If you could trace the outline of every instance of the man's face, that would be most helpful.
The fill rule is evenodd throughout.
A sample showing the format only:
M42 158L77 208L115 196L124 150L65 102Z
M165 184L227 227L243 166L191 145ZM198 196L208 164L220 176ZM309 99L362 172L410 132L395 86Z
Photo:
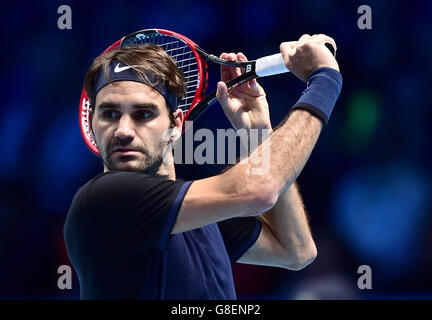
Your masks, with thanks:
M162 137L170 126L170 121L164 97L151 87L141 83L132 81L118 81L105 86L96 95L96 105L92 120L93 130L100 154L105 166L105 170L119 170L140 171L150 173L156 173L163 161L164 150L170 140Z

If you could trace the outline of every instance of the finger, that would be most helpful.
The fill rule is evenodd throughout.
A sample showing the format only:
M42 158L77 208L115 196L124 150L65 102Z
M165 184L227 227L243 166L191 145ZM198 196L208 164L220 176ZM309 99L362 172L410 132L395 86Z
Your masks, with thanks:
M247 57L241 52L240 52L238 53L237 54L237 60L240 61L247 61Z
M285 43L292 49L294 49L296 47L297 41L290 41Z
M229 67L229 71L231 72L231 77L233 78L241 75L241 69L237 67ZM237 55L234 53L229 53L227 57L227 60L230 61L237 61Z
M232 67L222 66L221 67L221 81L226 82L232 79L231 71L228 69Z
M330 43L336 51L337 50L337 46L335 40L332 38L324 34L318 34L313 36L312 35L312 40L313 39L317 41L321 44Z
M259 90L257 91L256 89L251 87L251 82L249 81L245 83L242 85L238 87L243 88L241 87L246 88L250 90L252 90L252 94L256 95L258 91L259 92ZM241 52L237 53L237 61L244 61L242 62L248 61L247 57Z
M323 35L325 39L325 43L326 42L330 43L333 47L336 53L337 47L336 43L334 39L328 36L324 35Z
M281 43L280 49L282 50L283 47L284 51L287 51L288 52L294 49L295 49L296 45L297 45L298 41L288 41L290 42L285 42Z
M246 88L246 89L251 91L250 94L257 96L261 94L261 92L260 87L255 79L253 79L239 86L239 88ZM237 60L240 61L248 61L247 57L241 52L240 52L238 53L237 54Z
M219 102L224 109L228 106L228 89L226 85L223 81L219 81L217 85L217 89L216 96Z
M226 82L236 77L241 74L241 70L238 68L230 66L225 65L221 65L221 80L225 82ZM235 53L231 53L227 54L228 53L224 53L220 56L223 57L225 60L230 61L236 61L237 57Z
M299 38L298 42L303 43L308 39L312 37L308 34L304 34Z
M221 65L220 68L221 76L221 80L225 82L230 81L228 80L232 79L231 73L230 68L231 70L231 67L223 65ZM220 58L227 60L227 58L228 54L224 52L220 56Z
M281 43L280 48L280 50L284 59L284 61L288 68L290 56L292 56L295 52L298 41L292 41L290 42L285 42Z
M258 83L256 79L253 79L248 82L249 84L249 86L253 93L253 95L258 96L265 94L264 90Z
M236 61L236 57L237 57L235 53L232 52L227 55L227 59L230 61Z

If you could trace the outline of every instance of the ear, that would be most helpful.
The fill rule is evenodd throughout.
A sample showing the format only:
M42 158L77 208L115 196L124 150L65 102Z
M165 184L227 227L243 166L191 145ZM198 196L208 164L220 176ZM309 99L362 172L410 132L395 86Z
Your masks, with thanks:
M90 126L90 132L92 135L94 140L96 141L96 137L94 133L93 126L93 121L95 112L94 111L94 107L90 108L90 120L89 118Z
M184 119L184 115L182 110L181 109L177 109L177 110L173 112L174 120L174 125L171 136L171 141L173 142L177 140L181 137L183 124Z

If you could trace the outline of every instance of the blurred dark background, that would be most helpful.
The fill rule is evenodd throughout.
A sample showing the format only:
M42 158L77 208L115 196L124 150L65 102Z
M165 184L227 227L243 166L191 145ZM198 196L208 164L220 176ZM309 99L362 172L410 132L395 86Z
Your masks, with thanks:
M78 120L78 104L84 76L93 59L111 44L125 35L141 29L156 27L174 30L187 36L211 53L242 52L252 59L278 52L280 42L298 39L303 34L325 33L333 37L338 45L337 57L344 79L343 90L332 116L298 181L310 219L311 228L318 248L318 256L314 263L300 271L235 264L233 269L239 299L431 299L432 293L431 208L431 101L430 90L432 46L432 1L426 1L255 1L161 1L105 1L83 2L74 1L16 2L2 3L1 15L2 47L0 141L2 153L0 157L0 299L79 299L79 285L74 271L72 290L58 290L57 285L57 268L64 264L71 265L65 248L62 231L67 211L77 189L102 170L101 161L88 150L81 137ZM267 93L274 127L280 122L290 106L296 102L305 85L289 73L260 80ZM217 165L181 165L177 167L179 177L190 180L217 174L224 167ZM229 124L219 105L215 105L194 124L194 128L228 128ZM72 8L72 30L59 30L57 8L64 3ZM357 25L359 5L368 4L372 10L372 30L360 30ZM358 269L363 264L372 268L372 290L357 288ZM219 75L216 67L209 88L214 89Z

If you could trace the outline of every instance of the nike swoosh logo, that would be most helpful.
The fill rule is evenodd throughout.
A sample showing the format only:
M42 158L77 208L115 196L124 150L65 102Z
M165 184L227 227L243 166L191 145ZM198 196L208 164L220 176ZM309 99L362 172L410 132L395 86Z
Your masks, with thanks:
M114 70L114 72L118 73L131 68L131 66L128 66L120 67L119 64L117 64Z

